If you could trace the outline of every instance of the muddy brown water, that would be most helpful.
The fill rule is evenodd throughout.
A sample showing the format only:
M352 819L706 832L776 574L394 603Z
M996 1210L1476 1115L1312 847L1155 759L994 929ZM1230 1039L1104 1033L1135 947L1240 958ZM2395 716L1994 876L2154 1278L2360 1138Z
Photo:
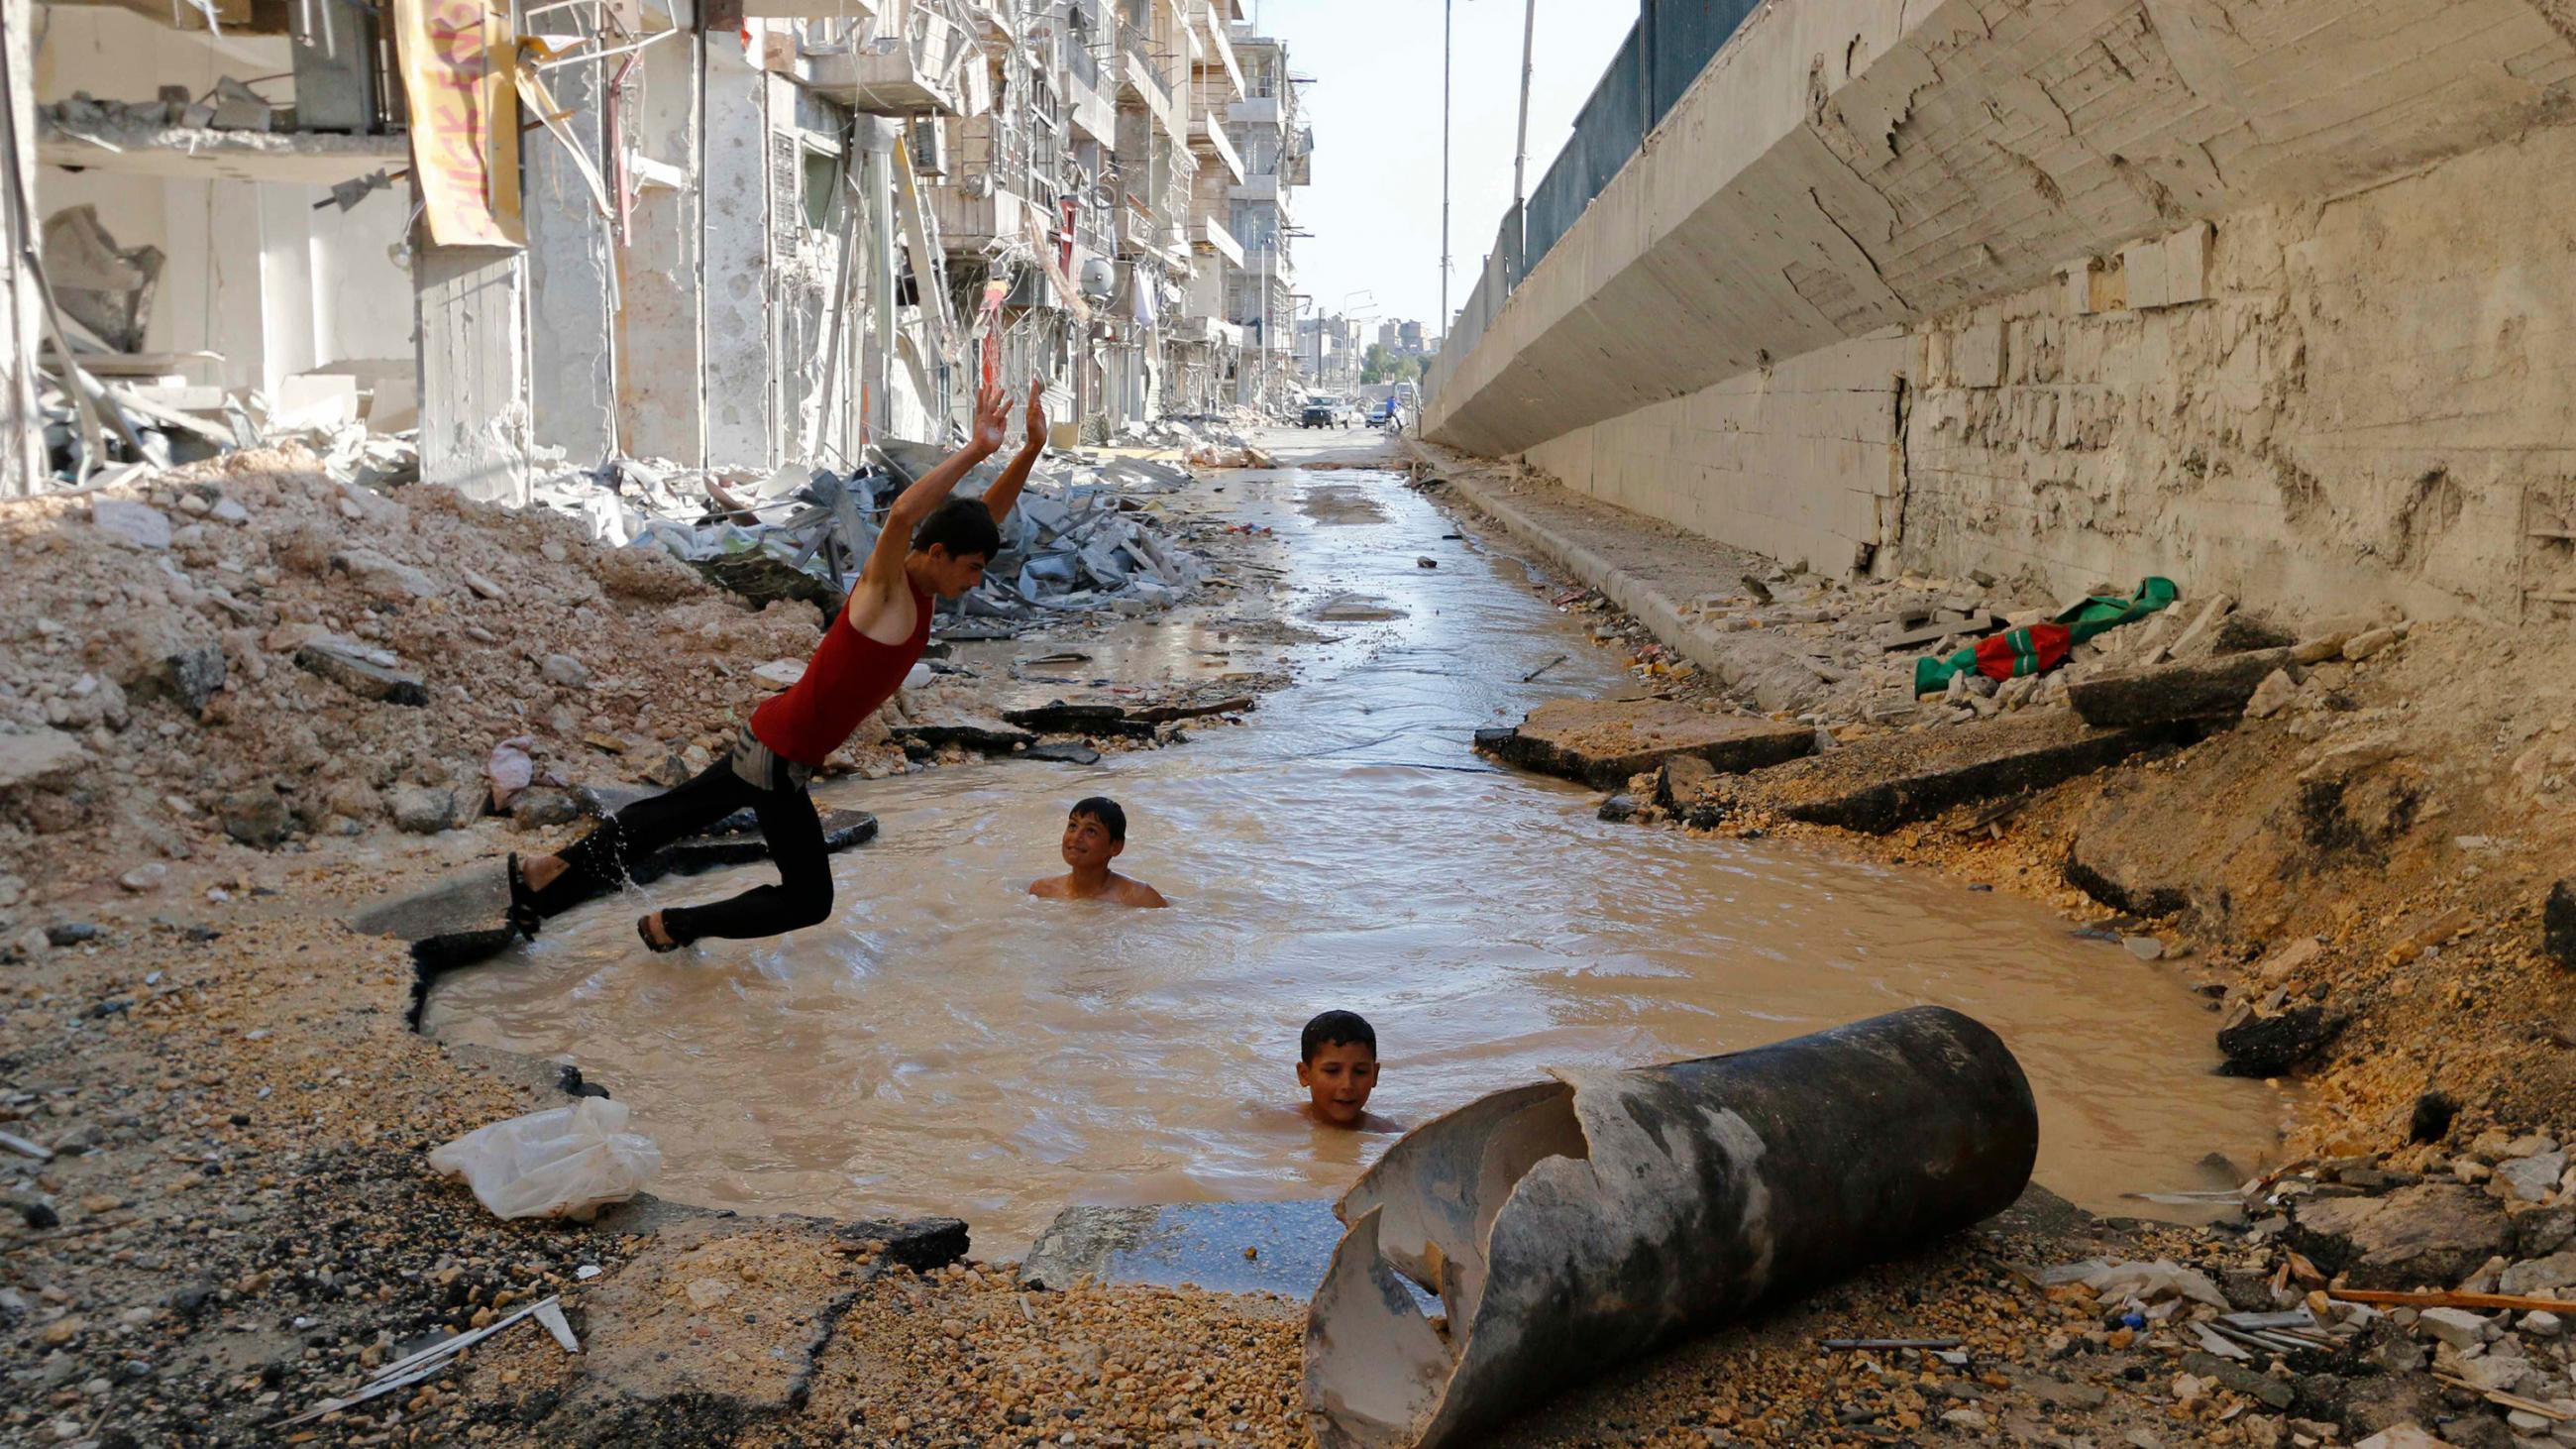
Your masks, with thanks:
M2041 1182L2097 1212L2174 1216L2127 1194L2220 1186L2209 1153L2250 1169L2270 1151L2283 1104L2262 1084L2214 1076L2213 1018L2169 965L2143 963L2035 906L1928 874L1863 865L1776 843L1712 841L1596 820L1591 792L1478 764L1468 735L1545 699L1626 687L1619 660L1588 642L1589 616L1559 614L1502 540L1443 538L1459 527L1391 473L1228 474L1227 511L1275 529L1294 584L1284 612L1330 641L1268 651L1300 674L1239 728L1201 729L1185 747L1112 756L1094 768L997 761L827 789L825 803L877 812L881 838L838 860L832 922L786 939L647 956L630 927L640 909L741 890L766 868L669 882L562 917L520 954L441 982L426 1015L437 1036L573 1060L616 1092L665 1152L662 1195L727 1208L831 1214L950 1213L971 1221L980 1253L1014 1254L1065 1204L1333 1196L1390 1140L1311 1129L1295 1113L1296 1031L1318 1009L1360 1010L1379 1030L1385 1079L1371 1107L1409 1124L1557 1067L1598 1068L1734 1050L1924 1001L1961 1008L1998 1029L2032 1078L2042 1115ZM1157 913L1034 901L1022 887L1052 871L1065 806L1092 792L1118 797L1132 822L1123 867L1162 888L1177 908ZM1257 649L1216 656L1208 628L1178 619L1075 644L1101 668L1195 675L1245 667ZM1048 654L1055 645L984 645L985 663Z

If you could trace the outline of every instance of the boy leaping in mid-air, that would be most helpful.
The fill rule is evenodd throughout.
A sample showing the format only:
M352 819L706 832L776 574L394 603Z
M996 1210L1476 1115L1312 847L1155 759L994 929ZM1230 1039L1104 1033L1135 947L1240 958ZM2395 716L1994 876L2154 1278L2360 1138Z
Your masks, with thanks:
M509 860L510 926L533 937L544 919L627 877L628 865L746 806L754 811L781 879L717 903L657 910L637 920L637 931L651 950L669 951L703 938L759 938L817 924L829 915L833 892L819 817L807 789L812 773L896 690L925 649L936 598L954 598L974 587L1001 544L999 531L1045 445L1046 423L1038 384L1032 384L1026 411L1027 436L1019 451L980 500L948 497L963 475L1000 448L1007 432L1007 401L997 388L981 392L967 445L906 487L894 502L858 580L797 683L761 704L730 755L684 785L628 806L559 855Z

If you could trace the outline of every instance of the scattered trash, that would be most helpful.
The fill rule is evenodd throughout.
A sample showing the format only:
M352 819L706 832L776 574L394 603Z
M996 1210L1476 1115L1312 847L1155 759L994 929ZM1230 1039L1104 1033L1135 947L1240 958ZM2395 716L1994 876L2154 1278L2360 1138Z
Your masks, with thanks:
M445 1175L464 1178L485 1207L503 1219L559 1217L588 1221L601 1206L631 1199L661 1167L661 1152L650 1138L626 1131L630 1109L611 1099L585 1098L572 1106L548 1109L485 1126L430 1152L429 1165Z
M512 1312L481 1329L456 1335L377 1369L365 1387L348 1397L327 1399L303 1413L280 1422L276 1427L282 1428L308 1422L407 1387L442 1371L465 1349L532 1317L545 1325L567 1352L579 1353L579 1345L562 1315L558 1297L549 1297Z
M2134 595L2092 595L2060 611L2051 621L2012 629L1949 655L1917 659L1912 690L1918 696L1945 690L1954 678L1974 673L1997 681L2046 673L2064 664L2075 647L2108 630L2141 620L2177 601L2180 592L2170 580L2151 576L2142 581ZM1918 630L1899 636L1908 641L1929 643L1943 635ZM1963 626L1945 630L1958 634L1988 632Z
M2199 1272L2169 1261L2109 1263L2096 1259L2046 1269L2040 1276L2044 1285L2079 1282L2103 1299L2121 1298L2134 1304L2147 1305L2184 1297L2226 1310L2230 1305L2209 1278Z
M1952 1338L1902 1339L1879 1338L1875 1339L1825 1339L1819 1345L1829 1351L1919 1350L1926 1351L1954 1350L1960 1346L1961 1340Z
M54 1160L55 1153L50 1149L28 1139L6 1132L0 1132L0 1148L41 1162Z
M1533 682L1541 675L1567 660L1571 656L1564 654L1560 654L1521 676L1521 682L1526 683Z

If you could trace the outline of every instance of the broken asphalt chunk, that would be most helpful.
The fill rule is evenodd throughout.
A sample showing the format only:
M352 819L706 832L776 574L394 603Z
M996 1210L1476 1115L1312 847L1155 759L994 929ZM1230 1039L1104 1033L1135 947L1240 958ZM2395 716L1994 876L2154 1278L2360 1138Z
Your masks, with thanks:
M311 639L298 648L293 657L298 667L337 684L359 697L402 706L421 707L429 703L425 685L418 677L402 672L394 655L330 637Z
M1620 788L1631 776L1653 770L1670 758L1684 754L1704 761L1719 773L1743 773L1811 754L1815 735L1810 726L1712 714L1684 704L1662 700L1558 700L1539 705L1515 730L1478 730L1475 745L1511 765L1609 790Z
M2269 649L2226 655L2194 662L2071 682L2067 691L2070 704L2084 721L2097 727L2116 728L2203 719L2232 719L2241 713L2267 676L2291 664L2289 649Z
M1721 781L1691 814L1690 823L1707 829L1740 804L1767 808L1802 821L1879 834L1962 805L2038 790L2102 769L2177 737L2167 727L2096 731L2068 714L2045 712L2001 717L1925 735L1892 733L1852 741L1827 754L1795 761L1744 779Z

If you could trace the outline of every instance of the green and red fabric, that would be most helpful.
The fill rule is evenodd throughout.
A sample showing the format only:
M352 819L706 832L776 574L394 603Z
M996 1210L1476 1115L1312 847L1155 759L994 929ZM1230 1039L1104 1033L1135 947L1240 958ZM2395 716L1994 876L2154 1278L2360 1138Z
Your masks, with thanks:
M1948 655L1920 658L1915 665L1915 692L1918 696L1945 690L1954 676L1973 671L1998 680L2046 673L2064 664L2073 647L2107 630L2140 620L2171 605L2180 597L2177 587L2167 578L2149 576L2131 596L2093 595L2060 612L2052 621L2013 629Z

